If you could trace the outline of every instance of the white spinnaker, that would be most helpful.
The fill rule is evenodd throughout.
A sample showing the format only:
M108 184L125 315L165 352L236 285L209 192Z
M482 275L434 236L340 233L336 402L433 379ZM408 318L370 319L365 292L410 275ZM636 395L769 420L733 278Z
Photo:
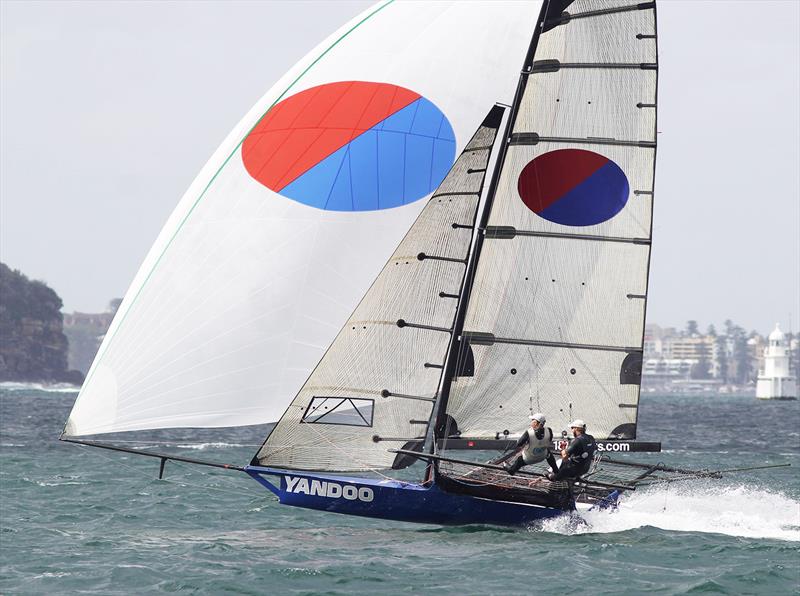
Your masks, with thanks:
M532 410L544 412L554 430L565 429L572 418L584 418L596 438L615 436L634 438L650 248L656 133L656 49L654 5L618 0L578 0L564 3L571 17L541 33L535 50L533 71L526 81L488 222L488 228L513 227L517 235L488 234L482 246L463 331L494 335L494 343L472 341L476 375L453 379L447 410L466 437L493 437L505 430L522 431ZM590 151L614 161L625 174L630 188L624 207L608 220L592 225L563 225L544 218L526 206L519 193L518 182L523 168L537 157L563 148ZM558 10L549 20L560 18Z
M383 2L358 16L313 50L264 95L224 141L178 204L141 266L98 353L65 427L65 433L72 436L155 428L238 426L277 420L425 204L424 200L392 209L366 212L327 212L282 197L252 179L243 166L240 146L245 136L271 106L282 99L321 84L347 80L385 82L411 89L433 102L448 118L456 135L456 156L494 102L511 100L517 75L516 66L528 45L539 3L497 2Z

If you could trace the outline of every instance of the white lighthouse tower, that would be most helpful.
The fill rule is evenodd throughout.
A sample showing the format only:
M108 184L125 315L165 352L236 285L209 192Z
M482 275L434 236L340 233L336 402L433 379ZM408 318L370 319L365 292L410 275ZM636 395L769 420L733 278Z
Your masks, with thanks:
M777 324L775 330L769 335L768 344L764 351L764 368L759 372L756 390L756 397L760 399L769 399L792 400L797 398L796 380L790 374L788 346L784 335Z

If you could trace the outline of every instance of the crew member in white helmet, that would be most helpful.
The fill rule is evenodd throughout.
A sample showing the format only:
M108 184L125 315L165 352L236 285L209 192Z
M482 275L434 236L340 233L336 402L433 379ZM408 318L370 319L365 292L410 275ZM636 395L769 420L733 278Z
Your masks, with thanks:
M554 473L557 469L556 460L549 449L553 442L553 433L550 427L545 427L546 417L541 413L536 413L530 416L531 426L521 435L516 444L515 449L523 448L519 456L514 459L509 466L505 461L502 466L512 475L523 466L538 463L546 459Z
M548 474L549 480L562 480L568 478L576 478L586 473L589 469L594 456L597 450L597 446L594 437L586 433L586 423L582 420L576 418L570 425L574 438L565 449L561 451L562 460L561 465L557 472Z

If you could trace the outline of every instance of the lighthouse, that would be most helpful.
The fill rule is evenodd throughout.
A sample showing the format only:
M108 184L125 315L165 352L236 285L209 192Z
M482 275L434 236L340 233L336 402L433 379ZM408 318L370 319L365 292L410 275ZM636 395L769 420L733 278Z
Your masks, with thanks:
M788 345L785 336L777 324L775 330L769 335L768 344L764 351L764 369L759 371L756 390L756 398L763 399L794 400L797 396L796 379L791 376L790 370Z

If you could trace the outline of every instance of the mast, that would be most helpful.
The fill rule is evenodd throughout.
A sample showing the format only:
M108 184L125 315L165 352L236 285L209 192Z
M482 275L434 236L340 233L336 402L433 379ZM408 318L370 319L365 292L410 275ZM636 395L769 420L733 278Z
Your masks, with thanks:
M441 383L426 436L424 451L433 453L436 445L436 429L444 429L447 435L446 420L446 411L456 367L467 345L461 342L461 338L471 291L475 278L476 265L479 259L484 239L484 231L488 221L500 174L511 139L511 132L523 97L528 76L530 74L539 37L551 8L560 14L573 0L544 0L529 47L524 60L514 97L503 132L503 136L484 205L479 217L479 224L473 248L468 258L467 269L462 289Z

